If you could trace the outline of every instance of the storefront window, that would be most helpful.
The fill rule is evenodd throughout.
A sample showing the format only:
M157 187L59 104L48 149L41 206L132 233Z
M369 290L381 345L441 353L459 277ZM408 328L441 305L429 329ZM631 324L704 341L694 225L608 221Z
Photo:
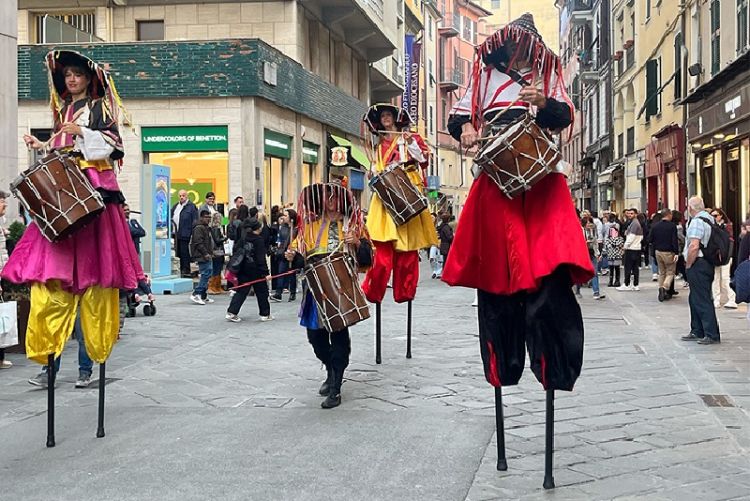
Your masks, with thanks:
M265 166L265 194L264 201L267 211L270 212L270 208L276 205L280 206L289 201L284 200L284 196L286 185L285 173L286 169L286 163L283 159L276 157L266 157L264 162Z
M216 196L216 203L220 205L227 205L229 201L228 186L228 173L229 157L227 152L192 152L188 153L177 152L173 153L149 153L148 163L170 167L171 177L171 205L177 204L179 191L183 189L187 191L189 199L197 205L204 204L206 192L214 192Z

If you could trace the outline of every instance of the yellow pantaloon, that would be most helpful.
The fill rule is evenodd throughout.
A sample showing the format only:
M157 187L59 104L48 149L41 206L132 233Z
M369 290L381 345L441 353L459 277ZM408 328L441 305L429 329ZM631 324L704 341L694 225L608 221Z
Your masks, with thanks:
M49 354L54 354L56 359L62 352L65 344L73 332L78 308L80 308L82 330L87 353L91 359L100 364L107 360L117 339L119 331L119 290L95 286L88 288L82 295L76 295L62 289L58 280L45 283L33 283L31 290L31 306L26 337L26 349L28 358L40 364L47 364Z

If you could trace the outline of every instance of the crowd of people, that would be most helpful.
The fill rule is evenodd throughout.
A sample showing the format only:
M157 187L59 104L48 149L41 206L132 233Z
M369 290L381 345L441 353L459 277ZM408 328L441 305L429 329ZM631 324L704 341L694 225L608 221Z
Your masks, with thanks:
M665 208L649 216L632 207L621 214L610 212L599 214L586 210L580 212L581 223L591 258L597 274L589 283L595 299L603 299L598 277L608 277L607 286L621 292L640 291L639 279L640 269L650 270L652 281L658 283L658 302L668 301L680 293L674 286L680 280L684 289L691 288L690 300L691 310L699 310L702 316L713 318L712 324L716 324L714 308L734 309L738 307L735 292L729 283L738 264L750 259L750 218L741 224L737 243L733 225L722 208L705 208L701 197L692 197L686 214ZM707 245L712 231L726 232L729 240L729 257L726 263L714 266L703 260L703 250ZM691 256L691 240L698 240L695 256ZM712 340L719 341L718 325L710 335ZM703 338L692 334L685 339ZM690 328L693 333L701 329ZM579 286L576 294L581 295Z

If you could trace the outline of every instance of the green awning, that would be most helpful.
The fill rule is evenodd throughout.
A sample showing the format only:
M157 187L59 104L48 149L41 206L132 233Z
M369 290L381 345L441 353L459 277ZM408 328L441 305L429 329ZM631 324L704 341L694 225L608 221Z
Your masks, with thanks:
M370 162L366 154L359 148L355 146L348 140L331 134L331 137L339 146L350 147L351 157L355 160L365 168L369 168Z

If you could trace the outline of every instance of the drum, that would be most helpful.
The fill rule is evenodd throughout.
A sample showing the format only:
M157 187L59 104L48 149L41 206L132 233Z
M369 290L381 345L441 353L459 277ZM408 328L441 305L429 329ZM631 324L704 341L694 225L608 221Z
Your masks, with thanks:
M369 307L358 282L352 256L342 253L334 253L307 265L304 274L318 310L319 316L325 328L330 332L340 331L370 317Z
M485 146L473 160L491 178L504 194L511 199L529 189L550 172L554 172L562 157L557 146L549 135L539 127L531 115L525 114L504 129Z
M93 188L85 175L68 155L62 155L57 152L53 152L29 168L11 183L11 191L19 199L23 206L34 218L42 233L49 241L53 242L65 239L97 217L104 209L104 203L100 193Z
M370 180L369 185L377 194L389 214L397 226L402 225L418 215L428 207L428 201L412 183L404 169L399 166L392 166Z

